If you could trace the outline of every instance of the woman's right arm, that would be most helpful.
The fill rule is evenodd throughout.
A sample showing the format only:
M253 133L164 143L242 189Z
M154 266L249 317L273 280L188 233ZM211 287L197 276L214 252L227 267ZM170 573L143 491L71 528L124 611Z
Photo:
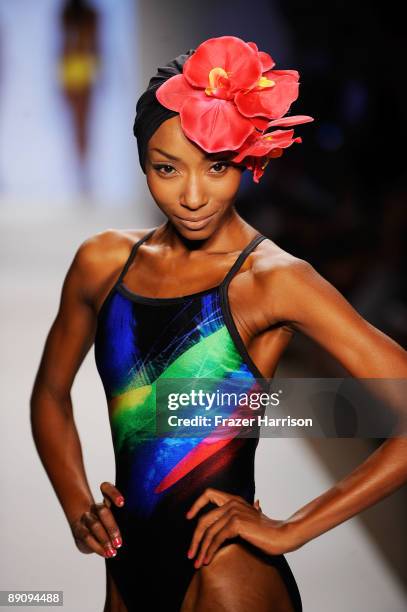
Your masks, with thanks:
M47 336L30 400L31 426L35 444L41 460L63 509L71 528L88 512L89 527L96 516L90 511L95 502L86 477L78 432L74 421L72 404L70 392L76 373L94 341L97 317L92 297L97 281L95 271L102 238L99 234L84 241L79 247L69 268L63 283L58 312ZM109 529L104 530L103 524L94 524L99 538L92 534L86 540L86 545L76 539L76 543L82 552L97 552L104 555L105 551L100 542L108 542L107 530L112 537L118 534L118 529L108 507L99 508ZM109 491L114 497L114 502L120 493L103 483L102 491L109 499Z

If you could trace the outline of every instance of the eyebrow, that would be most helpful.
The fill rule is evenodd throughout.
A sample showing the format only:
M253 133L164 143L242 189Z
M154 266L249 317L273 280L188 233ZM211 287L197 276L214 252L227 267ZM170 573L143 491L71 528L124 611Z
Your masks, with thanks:
M156 151L169 158L175 161L180 161L180 159L178 157L174 156L167 152L159 148L152 148L151 151Z
M159 148L155 147L150 150L152 151L156 151L169 158L175 161L182 161L177 157ZM222 152L217 152L215 153L207 154L204 156L208 159L216 159L216 157L212 157L218 155ZM224 155L225 158L227 158L227 155Z

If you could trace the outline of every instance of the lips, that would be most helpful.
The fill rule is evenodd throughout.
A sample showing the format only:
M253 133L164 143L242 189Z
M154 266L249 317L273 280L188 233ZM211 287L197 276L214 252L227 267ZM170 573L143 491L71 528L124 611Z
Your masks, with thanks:
M179 217L178 218L181 224L188 229L193 230L199 230L201 229L210 222L215 213L212 214L198 219L186 219Z
M215 213L212 213L212 215L208 215L204 217L194 219L190 219L186 218L178 217L180 220L190 222L198 222L203 221L207 219L212 216Z

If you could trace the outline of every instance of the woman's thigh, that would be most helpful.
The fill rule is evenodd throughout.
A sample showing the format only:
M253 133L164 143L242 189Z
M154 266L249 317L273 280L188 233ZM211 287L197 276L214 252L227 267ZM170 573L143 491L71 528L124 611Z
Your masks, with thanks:
M120 594L114 581L105 563L106 571L106 597L105 604L103 612L128 612L128 610L122 599Z
M185 595L180 612L248 612L252 610L258 612L295 612L285 583L277 567L270 564L240 543L232 543L219 549L208 566L203 566L195 572Z

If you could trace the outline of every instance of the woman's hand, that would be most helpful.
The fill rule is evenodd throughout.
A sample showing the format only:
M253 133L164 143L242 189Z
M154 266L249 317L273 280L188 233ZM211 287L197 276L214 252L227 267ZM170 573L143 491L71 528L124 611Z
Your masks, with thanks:
M115 486L108 482L103 482L100 487L104 499L102 503L95 503L91 505L89 511L84 512L81 516L70 524L76 545L81 552L88 554L95 552L100 555L108 558L116 556L117 553L116 548L122 547L122 541L120 532L110 508L112 503L119 507L124 506L124 499L120 492Z
M224 540L239 536L256 546L265 552L274 555L283 554L298 548L302 545L294 541L291 525L282 520L270 519L262 513L258 499L252 506L242 497L212 488L208 488L194 503L185 516L189 519L193 518L199 510L210 501L220 506L200 517L191 542L188 557L193 558L197 552L199 544L201 543L200 550L194 565L197 569L204 563L208 564Z

